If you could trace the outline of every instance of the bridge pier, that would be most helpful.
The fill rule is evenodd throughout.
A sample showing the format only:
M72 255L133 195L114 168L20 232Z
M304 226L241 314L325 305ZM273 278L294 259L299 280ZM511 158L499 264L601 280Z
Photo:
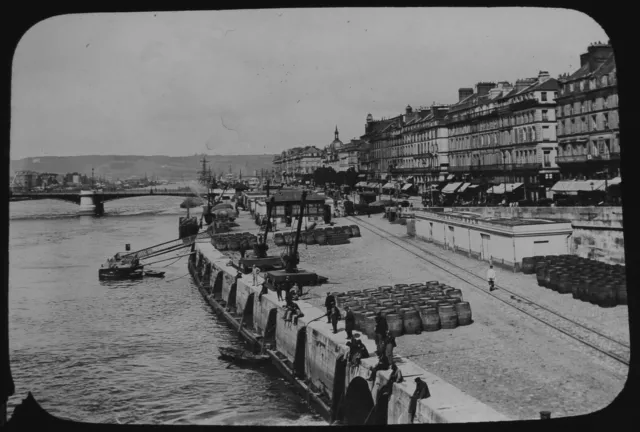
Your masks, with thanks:
M94 202L94 191L81 190L80 193L80 207L78 213L81 215L92 215L96 214L97 207ZM102 206L102 210L104 210L103 205Z

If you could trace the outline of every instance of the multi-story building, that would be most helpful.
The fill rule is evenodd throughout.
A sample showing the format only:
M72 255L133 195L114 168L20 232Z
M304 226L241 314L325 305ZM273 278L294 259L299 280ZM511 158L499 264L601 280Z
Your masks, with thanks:
M557 144L555 129L555 99L558 95L559 83L545 71L541 71L538 77L517 80L514 86L507 82L493 83L478 83L475 92L469 88L459 88L459 102L450 106L447 116L449 147L449 170L461 180L493 180L500 183L516 183L523 187L523 195L528 199L536 200L545 196L546 191L558 177L559 168L555 163Z
M365 134L361 136L361 140L367 143L370 147L368 155L363 158L367 159L365 166L371 178L382 180L386 179L391 175L389 170L392 159L392 148L402 140L402 115L397 116L389 119L373 120L372 114L368 114L365 129Z
M313 146L307 146L305 147L295 147L284 151L279 155L274 157L273 163L276 174L276 178L281 178L283 177L291 179L302 176L306 174L312 174L316 168L322 165L323 154L321 150Z
M25 171L17 171L12 180L11 187L17 189L30 190L36 186L38 175L36 171L25 170Z
M358 160L359 158L359 149L362 144L362 141L358 139L352 139L350 142L342 146L338 151L339 167L338 171L346 171L351 168L357 171L359 164Z
M392 151L395 157L391 171L394 180L405 182L413 182L417 192L425 192L430 184L440 181L445 180L448 168L448 130L445 121L445 116L448 110L446 105L434 104L429 108L421 108L415 113L410 105L406 107L402 131L402 142L397 144Z
M620 149L616 65L611 44L592 44L580 58L581 67L572 74L560 77L561 88L557 103L557 114L558 155L556 160L562 171L562 175L564 179L609 178L619 175L620 163Z
M334 133L334 140L324 148L324 154L322 162L323 166L333 168L336 172L340 170L340 152L344 144L342 142L339 138L339 132L337 126Z

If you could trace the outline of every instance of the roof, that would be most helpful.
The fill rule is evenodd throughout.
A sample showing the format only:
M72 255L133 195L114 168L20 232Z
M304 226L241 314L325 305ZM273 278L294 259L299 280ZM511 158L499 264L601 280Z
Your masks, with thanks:
M275 199L274 201L277 203L294 202L301 202L302 190L298 189L290 189L288 190L280 190L276 192L272 195ZM307 192L306 202L325 202L325 197L319 195L313 192Z

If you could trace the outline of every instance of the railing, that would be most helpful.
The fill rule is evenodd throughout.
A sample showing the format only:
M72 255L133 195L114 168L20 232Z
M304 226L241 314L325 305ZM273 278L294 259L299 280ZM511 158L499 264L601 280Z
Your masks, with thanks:
M556 164L571 163L586 162L587 160L587 155L564 155L560 156L556 156Z

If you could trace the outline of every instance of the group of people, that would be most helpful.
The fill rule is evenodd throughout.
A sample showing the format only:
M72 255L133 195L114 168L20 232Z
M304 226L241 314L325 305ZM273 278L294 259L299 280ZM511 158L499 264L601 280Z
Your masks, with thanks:
M379 312L376 316L375 320L376 322L375 331L376 353L378 356L378 362L372 371L369 380L374 381L378 370L388 370L390 367L394 368L395 364L393 354L393 349L397 346L396 344L395 337L389 332L388 325L385 317Z
M332 325L334 334L338 333L337 325L338 321L342 319L341 313L337 306L335 297L329 292L327 292L327 296L325 300L325 306L327 311L326 315L329 323ZM352 333L355 328L355 317L350 308L346 305L345 310L345 330L347 334L347 339L352 340L354 335Z

